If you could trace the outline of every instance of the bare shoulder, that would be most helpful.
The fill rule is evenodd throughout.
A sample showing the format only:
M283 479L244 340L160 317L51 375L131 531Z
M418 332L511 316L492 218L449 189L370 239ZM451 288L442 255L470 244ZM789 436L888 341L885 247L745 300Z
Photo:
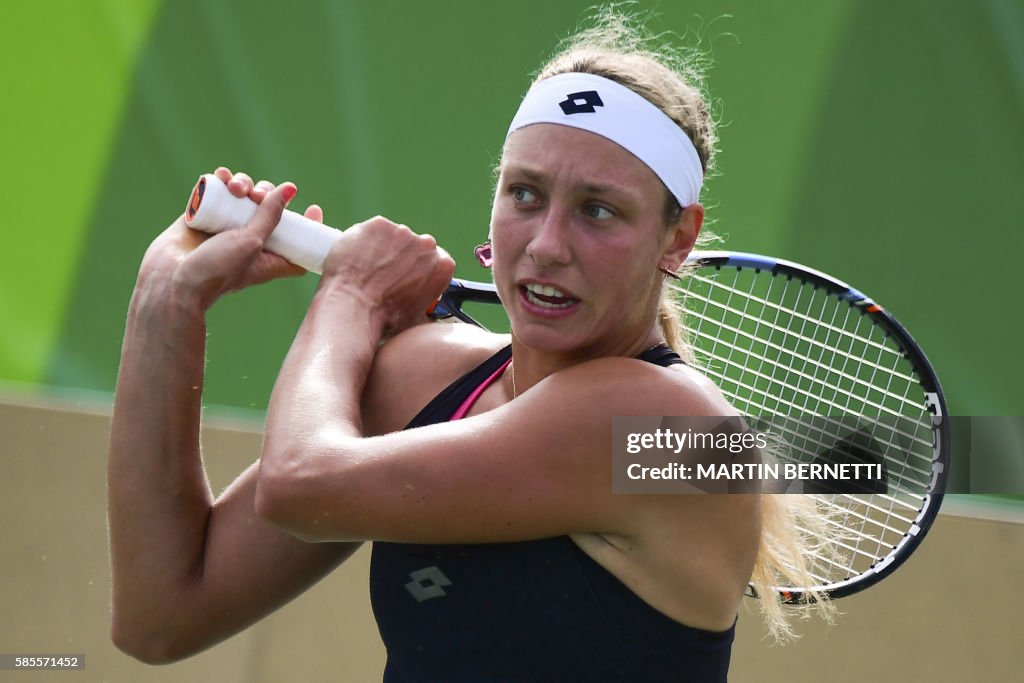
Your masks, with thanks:
M369 435L381 434L401 429L434 397L452 382L484 361L509 343L509 336L492 333L472 325L461 323L436 322L409 328L385 343L376 354L363 396L362 407L364 434Z
M592 398L587 404L595 407L603 405L612 410L629 410L616 414L657 416L664 415L689 415L728 416L737 413L715 384L699 371L687 365L679 364L665 367L630 358L613 357L593 360L556 373L542 382L551 384L552 398L557 398L559 394L584 392Z

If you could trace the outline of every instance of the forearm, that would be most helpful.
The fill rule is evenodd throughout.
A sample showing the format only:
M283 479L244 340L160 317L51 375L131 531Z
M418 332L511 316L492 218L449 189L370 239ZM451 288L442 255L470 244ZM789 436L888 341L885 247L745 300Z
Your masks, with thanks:
M305 539L323 538L320 524L339 499L350 498L366 461L388 456L376 450L378 439L365 439L360 412L364 390L382 338L425 321L424 313L451 280L455 262L438 248L432 236L415 234L408 228L378 217L348 229L335 243L325 262L323 278L277 379L270 403L256 498L257 512L267 520Z
M149 623L158 622L183 599L183 594L201 574L206 527L213 499L201 464L199 433L206 328L201 313L176 298L168 288L140 285L135 291L128 316L114 408L108 464L108 502L113 584L115 632L144 618Z
M260 471L260 492L256 499L264 512L273 507L270 518L284 523L290 515L281 516L282 508L300 517L309 513L301 508L304 501L311 501L320 493L319 486L326 483L323 475L342 471L354 453L344 445L352 443L363 435L360 411L362 393L382 336L383 325L374 309L355 296L327 284L318 290L281 369L270 400Z

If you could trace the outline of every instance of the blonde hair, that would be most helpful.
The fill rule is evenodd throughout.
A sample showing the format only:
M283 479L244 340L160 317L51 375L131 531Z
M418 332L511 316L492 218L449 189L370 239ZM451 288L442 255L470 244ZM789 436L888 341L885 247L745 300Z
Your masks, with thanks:
M713 173L717 141L714 122L705 92L702 65L705 59L698 50L680 51L663 46L633 18L613 7L606 7L598 10L587 28L580 30L561 44L557 53L543 66L534 79L534 83L562 73L588 73L613 80L629 88L659 108L686 133L695 146L706 178ZM680 304L675 301L669 288L664 287L657 317L667 342L689 362L695 361L687 331L681 321ZM674 223L683 210L666 187L665 218L667 224ZM717 237L705 229L697 240L700 247L714 241Z
M707 59L697 50L680 51L664 45L635 19L613 7L600 9L586 27L562 43L557 53L539 71L534 82L566 72L589 73L607 78L626 86L660 108L688 135L696 148L707 178L713 169L717 140L713 118L704 87L703 67ZM776 587L816 585L809 571L814 557L836 557L835 535L815 497L802 495L766 495L762 497L762 528L759 551L749 584L760 598L759 605L770 634L781 642L794 636L789 617L795 610L804 618L813 610L830 622L835 610L827 596L810 590L797 610L784 609ZM667 283L663 289L657 318L667 343L691 364L699 364L684 319L684 303ZM674 224L682 209L666 188L665 224ZM705 231L699 243L703 245L718 238Z

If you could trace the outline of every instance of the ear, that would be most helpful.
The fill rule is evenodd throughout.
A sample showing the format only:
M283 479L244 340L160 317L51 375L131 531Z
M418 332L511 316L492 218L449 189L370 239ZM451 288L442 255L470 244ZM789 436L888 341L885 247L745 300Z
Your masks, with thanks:
M702 227L704 216L704 207L698 203L694 203L685 208L674 226L666 236L667 242L660 265L674 272L680 267L692 250Z

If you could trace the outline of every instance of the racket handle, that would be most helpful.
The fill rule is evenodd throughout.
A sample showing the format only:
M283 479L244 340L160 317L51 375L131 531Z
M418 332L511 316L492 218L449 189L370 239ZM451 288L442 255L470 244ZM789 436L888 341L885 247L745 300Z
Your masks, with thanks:
M185 223L190 228L213 234L245 226L256 212L258 205L247 197L236 197L219 178L212 174L207 174L200 177L193 191L185 213ZM322 274L324 261L333 243L340 236L341 231L309 219L293 211L285 210L280 221L265 243L266 249L311 272Z
M212 234L243 227L248 223L256 212L258 205L249 198L235 197L218 177L212 174L205 174L199 178L186 208L185 221L187 227ZM285 210L280 221L264 244L266 249L311 272L322 275L324 261L333 243L340 236L341 231L310 219L289 210ZM448 317L451 313L435 314L440 298L425 313L432 318Z

